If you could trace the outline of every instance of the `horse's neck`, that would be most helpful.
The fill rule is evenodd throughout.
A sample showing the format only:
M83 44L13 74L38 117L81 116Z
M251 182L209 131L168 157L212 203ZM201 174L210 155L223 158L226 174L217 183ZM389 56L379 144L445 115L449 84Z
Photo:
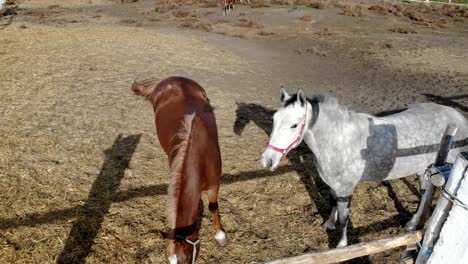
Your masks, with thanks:
M179 198L179 203L177 207L176 224L177 227L181 227L193 225L196 221L198 215L198 211L200 199L200 194L198 186L187 186L191 183L189 183L182 186L181 193L184 193L185 195ZM198 189L195 192L194 189Z
M340 107L334 108L337 106L330 106L325 103L319 103L319 113L313 125L309 126L304 138L304 140L311 149L316 155L320 155L321 149L329 148L330 144L335 144L343 137L343 133L347 132L345 128L348 124L356 119L356 114ZM312 109L311 111L311 120L312 118Z

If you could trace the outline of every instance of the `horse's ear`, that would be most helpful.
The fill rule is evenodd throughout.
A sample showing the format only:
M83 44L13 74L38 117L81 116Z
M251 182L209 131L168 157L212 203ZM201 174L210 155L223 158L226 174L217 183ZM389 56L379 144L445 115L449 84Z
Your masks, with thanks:
M286 92L284 88L281 88L281 92L280 99L282 103L286 102L289 98L290 99L291 96Z
M297 99L299 103L300 101L301 106L304 106L306 104L307 100L305 95L303 91L301 90L303 89L299 89L297 95Z

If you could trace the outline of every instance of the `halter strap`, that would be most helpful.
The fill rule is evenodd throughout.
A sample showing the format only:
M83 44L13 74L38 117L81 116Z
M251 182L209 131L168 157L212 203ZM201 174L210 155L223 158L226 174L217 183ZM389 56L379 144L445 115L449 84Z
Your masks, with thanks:
M197 246L200 242L200 240L198 239L195 241L194 242L185 237L179 236L175 236L177 237L192 245L193 246L192 257L192 264L195 264L195 262L197 251Z
M282 154L281 161L285 159L286 156L289 152L290 151L298 146L302 140L305 134L305 126L307 121L308 105L308 101L306 101L306 109L303 122L302 121L300 133L297 138L286 148L280 148L276 147L273 145L268 143L266 147ZM319 105L317 100L312 100L312 103L311 101L313 115L309 127L313 126L317 120L319 112Z

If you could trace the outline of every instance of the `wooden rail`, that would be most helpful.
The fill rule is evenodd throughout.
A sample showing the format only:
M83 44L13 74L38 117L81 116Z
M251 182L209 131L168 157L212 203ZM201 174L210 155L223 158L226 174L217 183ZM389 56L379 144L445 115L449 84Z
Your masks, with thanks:
M340 262L359 257L373 254L385 251L393 248L410 245L414 244L422 239L422 231L417 231L413 233L409 233L391 238L384 239L360 243L344 247L321 251L311 253L299 256L280 259L269 262L265 262L265 264L324 264Z

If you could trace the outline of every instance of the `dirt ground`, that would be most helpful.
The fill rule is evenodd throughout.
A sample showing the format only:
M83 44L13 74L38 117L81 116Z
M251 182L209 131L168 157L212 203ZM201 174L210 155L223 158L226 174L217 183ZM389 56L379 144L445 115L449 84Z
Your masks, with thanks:
M310 152L303 146L294 151L275 173L260 168L259 157L271 126L271 115L278 106L279 90L282 85L291 93L302 87L309 96L326 93L333 95L354 110L375 113L400 109L417 102L432 101L453 106L468 116L468 9L392 1L253 1L253 6L240 5L228 16L223 16L215 1L20 0L8 1L0 17L0 261L5 263L164 263L164 243L158 232L165 229L165 209L168 171L167 160L156 139L151 106L132 95L129 88L134 79L178 75L190 77L205 87L216 111L223 159L222 185L219 203L223 221L230 243L223 249L216 245L210 216L207 209L202 212L201 247L199 263L251 263L335 247L339 238L337 232L323 232L320 226L329 213L328 189L317 177ZM352 204L351 226L348 237L351 243L389 237L406 232L403 227L417 207L419 186L415 176L386 183L363 183L358 186ZM347 263L397 263L401 248L355 260Z

